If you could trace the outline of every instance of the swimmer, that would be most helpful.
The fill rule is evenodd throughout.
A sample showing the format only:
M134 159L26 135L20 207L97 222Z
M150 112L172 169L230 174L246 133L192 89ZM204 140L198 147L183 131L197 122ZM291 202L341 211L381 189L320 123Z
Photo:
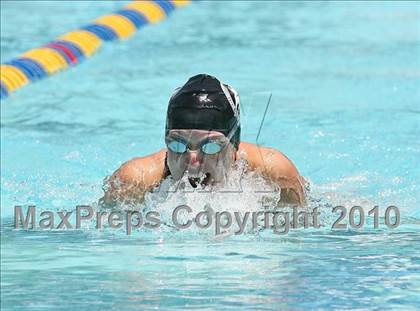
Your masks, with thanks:
M169 175L175 180L179 180L186 174L191 185L195 188L199 184L204 187L225 182L234 163L240 159L247 161L247 170L255 170L271 182L278 186L281 190L281 203L303 205L305 201L303 186L304 180L298 172L294 164L282 153L274 149L240 141L241 126L240 124L239 95L231 86L224 84L214 77L206 74L200 74L190 78L182 87L176 89L169 101L167 112L165 135L166 148L147 156L135 158L124 163L105 183L105 196L99 201L106 206L114 206L119 203L141 203L144 199L145 194L150 191Z

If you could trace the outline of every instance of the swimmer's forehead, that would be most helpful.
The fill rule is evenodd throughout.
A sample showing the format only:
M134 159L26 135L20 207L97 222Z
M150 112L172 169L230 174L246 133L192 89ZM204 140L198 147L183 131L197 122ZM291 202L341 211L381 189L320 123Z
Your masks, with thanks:
M202 130L196 129L172 129L174 130L170 130L168 136L173 137L181 137L187 139L197 139L210 138L208 137L215 138L223 138L226 136L222 133L217 131Z

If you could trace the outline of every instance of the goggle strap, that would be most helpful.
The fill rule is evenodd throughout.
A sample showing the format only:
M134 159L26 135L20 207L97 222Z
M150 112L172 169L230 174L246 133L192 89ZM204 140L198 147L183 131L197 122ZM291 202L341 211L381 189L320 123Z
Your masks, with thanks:
M237 104L234 102L227 87L222 83L220 83L221 88L227 99L231 107L233 112L236 119L239 120L239 116ZM235 100L236 98L238 96L235 96ZM231 90L233 89L231 88L230 88Z

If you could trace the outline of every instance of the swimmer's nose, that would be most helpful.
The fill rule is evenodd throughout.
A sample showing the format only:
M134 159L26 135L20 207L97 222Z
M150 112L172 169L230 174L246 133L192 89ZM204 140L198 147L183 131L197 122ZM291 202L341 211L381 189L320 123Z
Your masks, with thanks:
M189 164L192 166L197 166L201 165L201 160L197 151L189 151Z

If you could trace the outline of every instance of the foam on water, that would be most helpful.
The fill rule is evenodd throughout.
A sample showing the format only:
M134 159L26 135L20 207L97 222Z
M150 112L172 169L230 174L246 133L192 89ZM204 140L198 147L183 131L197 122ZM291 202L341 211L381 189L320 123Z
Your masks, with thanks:
M175 206L185 204L191 206L193 210L203 209L204 205L209 205L216 211L228 210L239 211L244 209L257 210L262 204L264 198L269 199L276 203L280 200L278 189L269 183L263 177L256 173L247 170L246 161L240 160L230 172L226 181L212 186L204 186L200 184L195 189L190 183L186 174L179 180L175 182L171 176L162 181L161 186L154 191L146 196L146 204L150 204L157 201L161 203L156 205L157 208L163 210L171 206Z

